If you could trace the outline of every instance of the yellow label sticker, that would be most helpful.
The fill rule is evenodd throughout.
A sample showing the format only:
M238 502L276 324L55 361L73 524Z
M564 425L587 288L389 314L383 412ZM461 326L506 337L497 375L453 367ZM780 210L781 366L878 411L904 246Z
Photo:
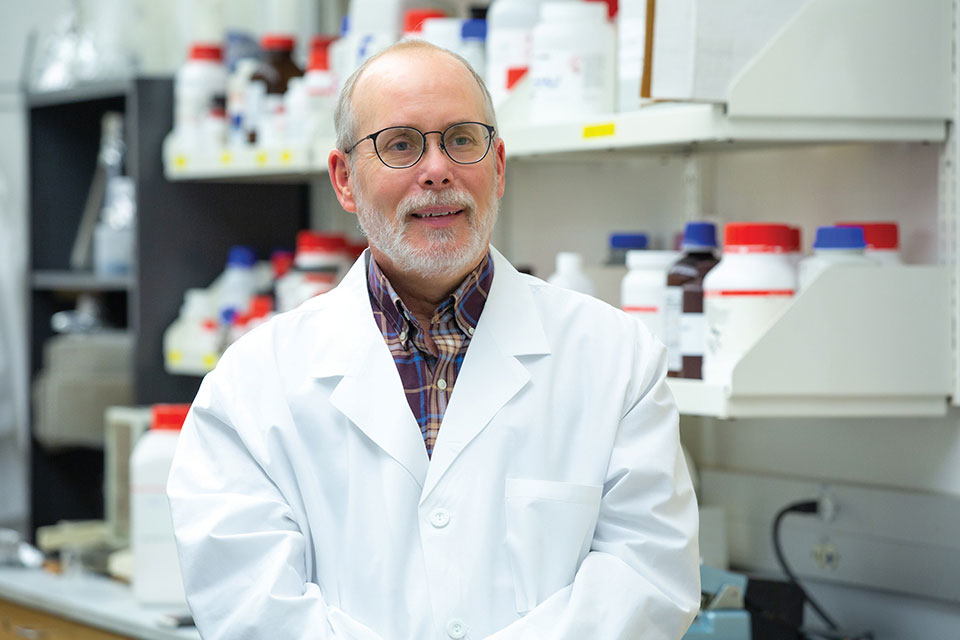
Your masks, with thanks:
M210 353L203 356L203 363L205 367L212 369L216 364L218 360L218 355Z
M606 137L615 135L615 123L605 123L585 126L583 130L583 138L585 139L601 137Z
M174 159L174 164L177 169L182 169L186 168L188 160L186 155L177 155Z
M179 364L183 359L183 355L181 351L177 350L172 350L167 353L167 358L169 363L174 364Z
M280 159L282 164L290 164L293 159L293 152L289 150L284 150L281 152Z
M220 161L222 165L230 165L233 160L232 154L228 151L223 151L220 156Z
M256 154L255 160L257 164L262 166L267 164L268 160L268 155L266 151L261 151Z

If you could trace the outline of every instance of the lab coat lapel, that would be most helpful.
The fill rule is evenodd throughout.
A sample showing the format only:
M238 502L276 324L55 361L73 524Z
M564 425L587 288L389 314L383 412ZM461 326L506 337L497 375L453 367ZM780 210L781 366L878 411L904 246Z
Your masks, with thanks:
M530 375L521 357L549 354L549 346L540 319L539 311L523 278L497 250L491 247L494 263L494 278L489 296L468 349L442 422L422 492L421 503L427 497L459 455L493 418L530 380Z
M336 309L337 318L330 331L329 346L314 365L312 372L315 377L341 377L330 397L330 403L341 412L380 448L406 468L422 488L426 476L428 460L421 432L407 402L395 363L372 315L367 291L365 261L361 257L336 290L328 294L340 298L331 306Z

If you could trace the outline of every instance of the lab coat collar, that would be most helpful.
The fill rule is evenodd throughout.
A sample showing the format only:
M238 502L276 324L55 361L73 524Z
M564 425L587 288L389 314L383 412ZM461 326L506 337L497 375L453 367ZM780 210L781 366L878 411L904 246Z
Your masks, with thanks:
M441 426L431 462L427 457L421 433L407 402L395 363L373 317L366 285L366 252L353 266L337 288L323 296L317 306L326 307L332 322L325 323L325 348L317 351L309 371L316 378L342 377L330 397L331 403L386 452L406 468L422 488L421 500L425 499L460 453L489 423L496 414L531 378L520 357L546 355L550 350L537 307L525 278L494 248L490 247L495 267L492 287L461 369Z

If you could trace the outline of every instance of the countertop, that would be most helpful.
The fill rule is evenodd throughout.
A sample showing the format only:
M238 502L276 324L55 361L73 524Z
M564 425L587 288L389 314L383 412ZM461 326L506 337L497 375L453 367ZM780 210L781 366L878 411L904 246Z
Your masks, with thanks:
M94 574L84 574L73 576L61 576L41 570L0 567L0 599L100 629L142 640L200 640L200 635L194 627L172 628L162 626L160 622L166 614L181 613L176 607L143 605L136 601L128 585Z

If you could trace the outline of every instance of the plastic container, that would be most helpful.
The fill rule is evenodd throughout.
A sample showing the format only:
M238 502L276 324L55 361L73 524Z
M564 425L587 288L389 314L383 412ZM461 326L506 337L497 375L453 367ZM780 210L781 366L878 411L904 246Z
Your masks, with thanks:
M332 289L349 267L350 263L348 244L345 237L340 234L322 233L306 230L300 232L297 237L297 248L292 269L276 282L276 306L279 313L292 310L310 298Z
M258 119L258 127L253 139L262 146L272 147L284 143L286 136L286 122L283 97L287 90L291 79L303 77L304 72L293 60L292 55L295 45L295 38L288 35L266 35L261 38L261 62L251 79L251 85L262 84L264 96Z
M685 225L684 235L681 247L684 253L683 257L671 266L668 272L664 323L665 341L668 352L668 376L675 377L702 379L702 367L706 338L706 325L703 310L703 278L719 261L716 255L717 244L715 224L707 222L690 222Z
M818 228L813 246L814 254L800 262L798 270L798 290L803 291L823 272L827 269L842 265L868 265L876 263L865 255L866 245L863 228L857 227L824 226Z
M255 118L254 114L257 110L254 105L249 104L251 94L249 87L252 78L259 64L254 58L243 58L238 61L236 68L229 76L227 82L227 97L228 145L235 148L242 148L248 144L251 131L255 129L254 122Z
M304 84L306 107L306 133L308 140L314 140L319 137L332 137L334 133L333 115L338 95L338 83L336 75L330 68L330 47L336 39L332 37L320 36L311 40L311 52L307 71L304 76Z
M532 43L530 120L538 122L574 120L613 112L615 93L615 32L607 17L607 4L596 2L545 2L541 7L541 20L534 29Z
M174 130L179 146L190 149L202 149L206 146L204 142L204 124L216 97L226 97L227 71L222 62L222 48L217 44L195 44L190 48L188 59L176 72L174 82Z
M131 539L134 565L132 585L135 598L143 604L186 605L171 516L166 494L166 484L182 426L190 405L155 405L152 409L153 418L150 430L137 441L130 460L131 506Z
M703 278L704 310L707 327L707 339L703 365L704 382L720 384L729 383L733 369L741 357L780 316L789 305L797 287L796 272L787 253L792 243L790 227L782 224L746 223L729 223L725 229L725 243L721 261Z
M666 301L666 275L669 268L680 256L679 252L672 251L634 250L627 253L627 263L628 271L621 284L621 308L630 315L638 319L660 340L664 341L664 312Z
M471 19L463 21L461 29L461 47L459 52L467 61L480 77L485 77L486 63L486 51L487 21L482 19Z
M458 54L462 49L462 31L464 22L461 18L439 17L431 17L423 21L420 35L423 40Z
M178 318L164 331L163 344L165 370L171 373L198 373L211 370L216 364L222 351L221 336L218 326L216 309L213 297L208 291L201 289L188 289L185 294Z
M846 227L853 226L863 229L866 244L865 255L869 258L883 265L897 265L904 264L900 253L898 223L892 222L840 222L837 226Z
M240 312L246 310L255 291L256 285L254 274L255 257L251 248L243 246L233 246L229 251L226 267L219 284L218 293L218 309L221 314L225 311L231 309L235 312Z
M626 256L629 251L638 250L646 250L649 244L649 240L647 234L641 232L639 233L614 233L610 235L609 240L607 265L626 265Z
M515 74L530 67L532 59L532 36L533 30L539 19L539 15L541 0L494 0L489 7L487 15L486 84L492 98L495 109L499 108L509 94L512 84L508 79L512 68Z
M559 252L556 257L556 271L548 278L548 282L557 286L594 296L595 290L594 284L583 270L583 260L580 254L572 252Z
M425 21L438 18L446 18L447 14L441 10L429 8L413 8L405 11L403 21L403 39L425 39L423 31Z

